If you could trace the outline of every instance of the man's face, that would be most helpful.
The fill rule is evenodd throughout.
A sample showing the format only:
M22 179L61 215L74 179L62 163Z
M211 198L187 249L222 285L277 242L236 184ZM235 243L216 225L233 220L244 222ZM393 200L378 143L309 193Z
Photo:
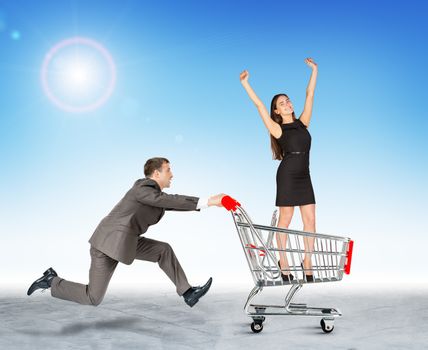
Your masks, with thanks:
M173 176L169 163L164 162L160 170L155 170L153 177L158 183L161 188L161 189L170 187Z

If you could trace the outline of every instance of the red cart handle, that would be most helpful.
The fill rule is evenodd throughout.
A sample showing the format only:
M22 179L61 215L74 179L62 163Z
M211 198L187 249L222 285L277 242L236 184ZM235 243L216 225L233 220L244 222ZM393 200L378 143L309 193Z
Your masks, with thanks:
M240 208L241 204L230 196L227 195L222 198L221 203L227 211L232 211L230 210L235 211L239 206Z
M350 240L348 244L347 259L345 264L344 269L345 274L350 274L351 265L353 250L354 241L352 240Z

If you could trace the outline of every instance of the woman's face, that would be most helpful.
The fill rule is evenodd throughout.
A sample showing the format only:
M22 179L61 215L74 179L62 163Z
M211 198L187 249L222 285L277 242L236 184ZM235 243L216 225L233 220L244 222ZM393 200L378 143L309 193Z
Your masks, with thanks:
M294 108L289 98L283 95L282 95L277 99L276 103L276 107L275 112L276 113L282 116L287 115L288 115L294 112Z

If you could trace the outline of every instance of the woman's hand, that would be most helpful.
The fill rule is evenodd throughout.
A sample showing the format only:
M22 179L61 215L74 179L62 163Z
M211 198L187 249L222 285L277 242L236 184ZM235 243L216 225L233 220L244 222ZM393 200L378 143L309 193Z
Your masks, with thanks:
M244 71L240 73L240 79L241 83L247 82L249 77L249 72L246 70L244 70Z
M317 69L317 65L313 59L311 58L307 58L306 57L305 62L310 68L314 70L315 69Z

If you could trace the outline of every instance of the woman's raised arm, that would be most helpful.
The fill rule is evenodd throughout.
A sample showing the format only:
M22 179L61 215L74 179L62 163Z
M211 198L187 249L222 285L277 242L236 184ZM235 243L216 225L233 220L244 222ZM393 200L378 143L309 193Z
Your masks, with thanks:
M312 70L311 76L306 90L306 98L305 102L304 109L299 119L304 123L306 127L308 127L311 119L313 103L314 95L316 84L318 69L317 65L312 58L306 58L305 62Z
M256 94L250 85L248 81L249 76L249 72L245 69L240 75L240 79L241 83L246 91L248 95L253 102L257 108L260 115L266 127L273 137L278 138L281 136L282 132L280 125L271 119L268 111L265 106Z

